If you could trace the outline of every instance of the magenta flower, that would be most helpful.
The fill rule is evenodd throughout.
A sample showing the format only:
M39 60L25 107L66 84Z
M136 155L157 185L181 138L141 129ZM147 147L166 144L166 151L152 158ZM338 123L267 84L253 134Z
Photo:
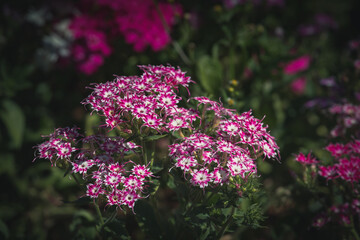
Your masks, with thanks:
M336 178L337 176L336 167L334 166L319 166L319 170L318 174L323 177L327 179L327 180L331 180Z
M358 182L360 179L360 158L358 157L350 160L346 159L341 159L338 164L336 164L337 169L337 173L340 178L346 181L351 182Z
M161 18L152 0L135 0L133 1L122 1L116 8L115 24L117 25L119 31L125 38L126 42L133 45L135 51L140 52L144 51L149 44L153 51L161 51L171 40L163 25ZM175 18L182 15L182 7L178 4L161 3L159 5L160 11L168 27L171 29L175 22Z
M311 153L309 153L306 157L303 153L299 153L298 156L297 154L295 160L302 164L315 164L319 162L317 159L311 156Z
M306 81L307 81L306 77L300 77L292 81L292 83L290 85L291 90L295 93L299 95L301 95L305 92L306 86Z
M97 71L98 68L103 65L104 60L102 55L98 54L92 54L83 62L79 63L78 68L80 71L88 75L90 75Z
M340 144L341 143L336 143L334 144L329 144L325 149L331 153L331 155L335 157L336 158L338 158L345 154L348 154L349 152L349 150L346 145Z
M191 181L195 186L197 185L201 188L208 186L208 184L212 179L212 177L210 173L209 175L209 170L206 168L205 168L198 170L196 169L191 173L192 177Z
M308 69L311 59L309 55L305 55L293 60L286 64L286 65L284 68L284 73L287 75L293 75L305 70Z
M110 41L119 37L124 38L127 43L133 45L134 50L140 52L144 51L149 46L155 51L159 51L165 48L171 42L171 38L168 31L176 24L177 17L181 17L183 11L180 4L172 4L164 2L159 2L157 7L152 0L136 0L130 1L120 0L116 1L100 0L90 0L83 7L80 14L73 17L69 26L73 39L71 51L77 69L85 74L90 75L97 71L99 67L104 64L104 58L108 57L113 51L110 45ZM106 11L106 17L103 16Z

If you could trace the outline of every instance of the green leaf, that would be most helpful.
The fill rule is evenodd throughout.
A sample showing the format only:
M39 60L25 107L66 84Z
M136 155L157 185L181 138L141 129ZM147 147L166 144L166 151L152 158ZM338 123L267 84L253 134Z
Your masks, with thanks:
M169 176L168 178L167 185L169 188L174 190L175 188L176 190L176 186L175 181L173 176L169 174L168 176Z
M206 231L202 234L200 235L199 240L204 240L209 239L207 238L210 233L211 228L209 226Z
M151 182L149 182L147 190L151 195L154 195L157 191L160 185L160 184L159 180L155 179L152 179Z
M1 220L0 221L0 239L9 239L9 233L7 225Z
M209 217L209 215L208 214L200 213L196 215L196 218L203 220L210 218Z
M94 129L98 126L100 122L100 117L96 114L92 114L94 115L89 115L86 117L85 124L85 129L87 136L94 135L95 133Z
M136 218L138 221L141 228L146 234L149 239L162 239L161 228L157 222L154 210L150 204L147 201L143 200L138 200L135 205L134 210L136 213Z
M114 239L118 239L125 240L130 239L130 236L128 236L128 233L125 227L125 222L117 219L115 219L108 223L104 229L107 233L105 233L105 235L109 235L110 232L113 235ZM111 236L107 236L105 237L109 237ZM112 239L111 237L110 239Z
M222 66L218 59L212 58L206 55L201 57L198 61L198 66L197 64L198 72L198 77L203 88L209 93L217 97L221 88L222 88L222 74L223 76Z
M146 141L152 141L160 139L167 136L166 134L164 135L159 135L149 136L144 139Z
M1 154L0 156L1 162L0 175L4 173L6 174L6 173L10 176L14 176L16 171L16 169L14 161L14 156L10 154Z
M63 203L68 204L74 204L80 206L84 206L88 205L93 201L88 197L82 197L78 199L73 201L65 201L64 199Z
M11 139L11 141L10 146L16 149L20 148L23 140L24 131L25 127L25 117L22 110L21 109L15 102L5 99L2 104L3 111L0 112L0 116L6 127L8 132Z
M93 215L87 211L83 210L79 210L74 214L74 218L72 222L70 223L69 227L70 231L74 233L75 234L74 239L96 239L97 232L96 229L96 223L95 219Z
M182 138L180 135L178 131L173 131L172 134L173 137L178 138L176 139Z

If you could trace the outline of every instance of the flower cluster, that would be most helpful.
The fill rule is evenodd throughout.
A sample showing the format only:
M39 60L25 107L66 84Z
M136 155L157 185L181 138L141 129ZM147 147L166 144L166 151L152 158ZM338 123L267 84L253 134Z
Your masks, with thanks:
M187 89L192 80L188 77L178 68L163 65L155 66L139 66L144 73L140 76L115 76L115 80L104 83L96 84L92 87L93 92L83 101L84 105L89 105L92 111L104 117L105 121L104 127L112 129L117 128L116 132L123 137L110 137L103 135L93 135L81 138L76 128L68 128L58 129L50 135L48 140L37 147L38 157L48 159L54 164L59 160L63 163L71 166L73 173L79 173L88 181L86 195L92 198L102 196L106 197L108 205L126 206L133 208L136 200L143 197L148 179L153 176L146 158L146 147L142 139L154 136L172 135L177 138L176 142L169 146L170 157L174 162L174 166L183 169L184 175L191 174L191 184L204 188L210 185L234 184L238 188L241 180L257 173L255 160L261 156L269 158L279 158L279 148L262 121L252 116L251 111L240 114L225 108L221 104L204 97L195 97L188 100L197 101L197 109L179 107L178 102L183 99L176 94L181 86Z
M72 46L72 52L73 58L76 63L79 70L84 73L89 75L95 72L103 63L105 57L109 56L113 52L108 42L108 38L106 34L103 30L107 23L103 20L94 18L92 16L85 14L82 15L76 16L72 19L69 29L71 30L74 37L74 42Z
M319 175L323 176L328 180L340 177L339 178L348 182L356 183L360 181L360 140L356 139L355 140L344 145L340 143L333 144L329 144L326 148L331 154L335 159L337 163L332 166L319 166Z
M94 135L81 138L76 128L57 128L54 133L48 136L48 140L41 144L37 147L38 157L47 159L54 163L61 160L63 165L69 165L73 173L77 173L81 174L83 178L87 180L87 187L86 196L93 198L104 196L107 201L107 205L126 206L133 208L136 200L143 197L143 193L146 186L147 179L153 175L147 166L135 163L131 161L124 162L124 157L134 152L140 147L131 142L125 142L121 137L111 137L100 135ZM74 145L79 145L80 142L81 148L75 148Z
M340 205L334 205L330 207L327 211L320 214L315 218L312 225L319 228L324 226L327 222L334 221L341 225L348 226L352 225L351 224L351 217L352 215L356 215L360 216L360 201L357 199L355 199L349 203L345 203Z
M107 6L116 11L115 22L119 32L125 37L126 42L133 45L135 51L140 52L144 51L149 44L153 51L158 51L164 48L171 40L171 39L163 25L164 24L171 29L175 22L176 16L182 16L182 7L178 4L172 4L161 2L156 7L153 0L139 0L127 1L121 0L115 1L103 0L99 0L99 4Z
M346 103L344 104L336 104L332 106L329 108L329 112L335 116L337 120L337 125L333 128L331 132L331 136L334 137L344 136L347 132L351 132L352 136L360 137L360 133L358 129L360 120L360 106L351 104L350 103Z
M128 1L120 0L113 1L105 0L92 0L83 5L82 13L72 18L69 28L73 34L74 40L71 50L73 58L77 66L78 70L88 75L92 74L104 63L104 59L112 53L112 49L110 45L110 40L122 36L128 44L132 44L135 51L143 52L149 44L154 52L161 50L172 40L164 27L165 23L170 30L175 23L176 16L182 16L182 7L178 4L172 4L160 2L157 7L152 0L140 0ZM97 11L93 11L93 6L96 6Z
M317 227L321 227L331 221L336 221L342 225L349 226L351 222L349 216L356 215L360 216L360 204L358 191L360 180L360 139L354 139L354 140L345 144L339 143L331 143L325 148L334 158L334 163L329 165L324 165L315 158L311 157L310 153L306 156L301 153L296 156L296 160L302 164L311 164L313 170L311 176L314 179L317 174L326 180L328 185L329 181L332 181L338 178L337 185L341 185L344 189L348 187L352 193L348 196L344 197L343 204L330 207L327 211L323 212L314 218L312 226Z
M106 126L111 128L118 127L131 131L135 131L134 126L140 123L141 129L148 128L157 130L159 132L167 132L189 127L191 122L197 118L197 114L189 109L182 108L177 105L181 98L174 92L181 86L186 88L191 81L190 77L186 77L184 72L169 66L140 66L144 73L140 76L116 76L114 81L95 85L93 89L93 93L82 102L89 105L92 109L105 117L106 121Z
M356 183L360 181L360 140L354 139L355 140L345 144L339 143L329 144L325 149L330 152L335 159L335 164L326 166L321 165L317 159L311 157L310 153L306 156L301 153L295 156L297 161L303 164L316 164L319 170L318 174L323 177L327 179L327 181L337 178L339 178L347 182Z
M261 156L272 158L279 157L278 152L279 148L275 142L273 137L267 132L267 126L263 125L262 121L253 117L251 111L239 115L224 107L220 104L203 97L192 98L199 102L198 106L202 104L203 110L200 126L197 131L191 132L190 136L182 138L179 143L175 143L169 146L171 158L175 161L175 167L181 168L184 172L184 175L190 175L190 180L192 184L201 188L212 185L213 186L232 183L236 186L238 178L245 179L251 174L255 175L257 171L256 166L255 159Z

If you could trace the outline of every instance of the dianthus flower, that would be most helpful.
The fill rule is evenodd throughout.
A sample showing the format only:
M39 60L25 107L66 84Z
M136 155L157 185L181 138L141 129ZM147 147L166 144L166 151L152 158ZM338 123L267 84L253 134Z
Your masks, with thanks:
M107 201L107 205L126 206L133 208L136 200L143 198L143 190L148 178L154 176L146 166L129 161L125 162L122 157L135 150L140 147L130 142L125 142L121 137L109 137L101 135L94 135L78 139L80 136L77 132L77 128L62 128L56 129L54 133L48 136L49 140L37 146L38 157L48 159L53 163L60 159L65 160L68 165L72 168L72 172L76 173L80 173L87 182L87 190L85 195L91 198L95 198L104 197ZM72 146L76 144L84 146L81 148L76 148ZM64 148L69 150L65 151Z
M201 119L200 126L193 126L189 129L199 129L186 137L179 139L179 143L175 143L169 146L171 159L175 162L175 166L183 170L185 175L189 174L191 177L190 183L201 188L225 184L236 184L228 179L238 178L245 179L251 174L255 175L257 171L255 160L261 155L268 158L277 158L279 149L273 138L267 131L267 126L263 125L262 121L253 117L250 111L239 115L228 109L224 108L221 104L204 97L194 97L193 99L198 101L198 107L202 106L203 116Z
M177 96L176 92L180 86L187 88L191 81L190 77L186 77L184 72L169 66L140 66L144 73L140 76L132 76L128 77L122 76L116 76L115 81L94 85L92 94L83 101L83 104L89 105L92 109L105 117L106 121L105 126L112 128L117 127L129 128L136 123L140 124L144 128L150 128L160 132L173 131L189 127L191 122L197 118L197 114L185 109L181 108L177 105L181 98Z
M359 152L360 141L357 139L353 139L355 140L346 144L337 143L333 144L329 144L326 148L332 155L335 159L335 164L328 166L319 166L319 175L326 178L328 181L335 178L339 178L348 182L352 183L356 183L360 181L360 150Z

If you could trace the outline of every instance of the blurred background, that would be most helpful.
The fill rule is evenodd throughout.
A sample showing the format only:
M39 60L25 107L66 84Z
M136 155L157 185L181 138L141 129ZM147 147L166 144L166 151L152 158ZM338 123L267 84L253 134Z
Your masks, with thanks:
M265 115L265 121L280 147L281 162L259 161L261 181L266 191L265 221L261 230L241 229L241 236L246 239L341 239L341 235L311 228L311 222L316 212L320 207L309 198L309 193L297 185L295 176L300 167L295 164L293 154L306 149L311 149L319 156L327 157L323 149L336 122L326 111L329 106L338 103L351 102L358 104L360 100L359 84L360 60L360 2L356 0L339 1L335 0L204 0L200 1L114 0L52 1L38 0L5 0L0 3L0 178L2 189L0 193L0 239L90 239L94 230L95 215L92 208L77 201L85 192L61 170L50 167L50 163L41 159L35 160L34 147L42 141L42 136L53 132L56 127L77 126L89 132L99 121L80 102L89 94L91 83L111 81L114 75L139 75L138 65L158 64L178 66L197 83L189 87L192 96L207 96L215 100L219 100L227 107L242 112L252 109L255 116L261 119Z

